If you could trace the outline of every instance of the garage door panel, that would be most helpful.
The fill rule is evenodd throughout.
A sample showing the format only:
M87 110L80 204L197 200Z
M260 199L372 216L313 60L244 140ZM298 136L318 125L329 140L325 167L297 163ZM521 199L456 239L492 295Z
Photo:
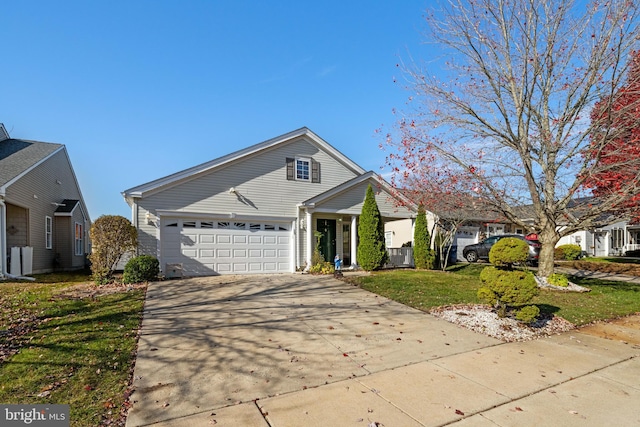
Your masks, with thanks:
M199 252L195 249L183 249L182 252L183 255L190 258L194 258L197 257L197 252Z
M249 257L252 258L260 258L264 255L262 255L262 250L258 249L250 249L249 252Z
M278 241L276 242L280 245L288 244L290 239L290 237L288 236L278 236Z
M227 273L232 272L231 264L229 263L217 263L216 266L215 270L220 273Z
M278 271L278 264L276 263L264 263L264 271L267 272L274 272ZM287 265L288 267L288 264Z
M200 258L206 258L211 257L211 258L215 257L215 251L212 249L201 249L198 254Z
M211 244L215 243L215 236L210 234L201 234L200 237L200 243L205 244Z
M189 276L219 274L285 272L291 271L290 251L291 232L278 224L256 221L239 222L227 221L215 221L171 220L176 226L162 228L161 239L164 268L169 269L169 264L182 266L182 275Z
M231 250L229 249L217 249L216 252L216 256L219 258L231 258Z
M263 271L263 263L260 262L256 263L251 262L251 263L248 264L249 267L249 271L254 272L259 272Z
M282 249L278 250L278 257L283 258L288 258L289 256L289 250L287 249Z
M265 244L277 244L277 236L267 235L265 237L264 235L263 242Z

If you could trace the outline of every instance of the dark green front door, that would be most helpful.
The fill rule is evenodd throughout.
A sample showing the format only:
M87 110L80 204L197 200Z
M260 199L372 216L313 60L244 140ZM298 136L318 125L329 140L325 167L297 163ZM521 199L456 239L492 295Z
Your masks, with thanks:
M321 233L320 242L320 252L326 261L333 263L336 253L336 220L328 219L317 219L317 231Z

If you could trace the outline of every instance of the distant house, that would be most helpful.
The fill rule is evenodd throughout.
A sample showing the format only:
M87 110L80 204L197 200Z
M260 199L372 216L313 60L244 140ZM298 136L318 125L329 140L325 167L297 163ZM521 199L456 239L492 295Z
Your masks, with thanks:
M66 149L64 145L10 138L4 126L0 123L0 255L0 277L17 276L61 270L79 269L84 267L89 249L88 228L90 224L90 218Z
M415 217L417 207L395 193L388 183L373 172L365 170L307 128L300 129L251 146L188 169L124 191L123 195L133 212L132 222L138 229L139 253L157 256L165 276L188 276L230 274L292 272L310 267L312 254L316 245L326 261L332 262L337 254L342 259L344 268L357 267L357 226L368 184L374 188L377 203L385 222Z

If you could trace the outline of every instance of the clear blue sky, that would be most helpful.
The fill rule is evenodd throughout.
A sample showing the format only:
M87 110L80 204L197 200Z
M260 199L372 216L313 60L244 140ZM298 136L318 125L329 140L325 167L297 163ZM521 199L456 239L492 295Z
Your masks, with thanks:
M130 218L130 211L121 195L121 191L285 133L306 126L367 170L381 171L385 156L378 146L383 137L374 133L381 125L392 126L395 121L392 109L402 109L409 94L394 78L402 78L396 64L412 55L426 60L422 34L424 12L429 0L331 1L204 1L131 0L87 1L22 1L2 3L2 87L0 117L12 137L65 144L93 220L104 214L117 214Z

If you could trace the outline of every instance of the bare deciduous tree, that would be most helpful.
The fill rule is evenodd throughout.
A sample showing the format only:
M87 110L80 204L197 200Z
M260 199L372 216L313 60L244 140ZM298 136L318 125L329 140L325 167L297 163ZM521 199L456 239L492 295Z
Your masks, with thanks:
M388 141L395 149L390 156L399 180L433 176L441 170L454 177L465 177L474 183L463 190L490 204L510 221L537 233L542 244L539 275L545 277L553 272L553 248L563 235L602 225L603 219L620 201L624 194L637 194L640 177L624 182L624 191L584 203L582 197L590 195L584 183L598 166L598 152L619 129L607 128L608 135L590 141L593 130L603 126L602 122L590 120L590 113L597 101L611 98L625 82L627 62L637 41L637 7L632 1L615 0L585 4L562 0L450 0L428 16L427 42L434 44L435 57L430 61L403 67L413 94L404 117L399 119L398 132L388 136ZM531 205L531 219L525 218L517 209L524 205ZM640 159L626 160L640 163Z

